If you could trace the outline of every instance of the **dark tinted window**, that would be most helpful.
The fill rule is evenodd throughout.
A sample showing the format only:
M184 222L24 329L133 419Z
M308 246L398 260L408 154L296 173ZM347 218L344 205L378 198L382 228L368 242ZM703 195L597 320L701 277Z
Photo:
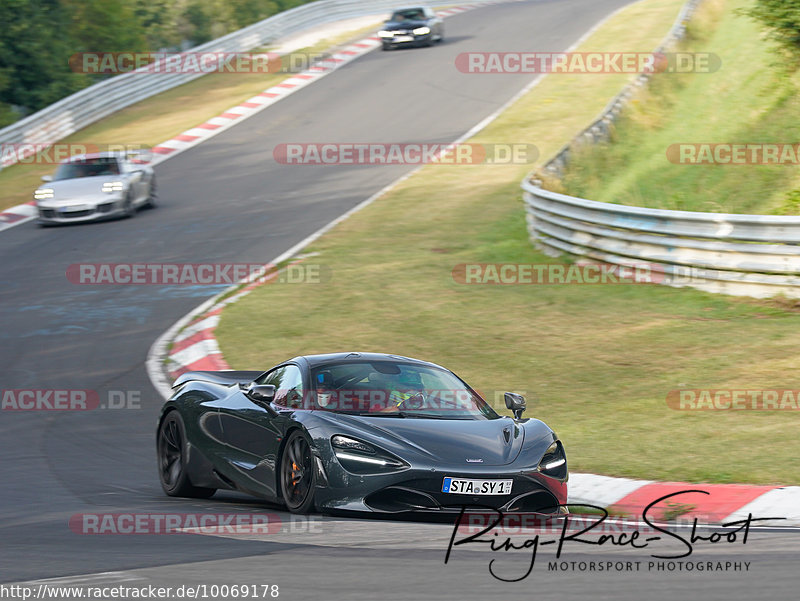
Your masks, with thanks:
M261 384L272 385L276 386L276 393L273 403L282 406L290 408L302 408L303 393L302 374L299 368L294 365L287 365L271 371L258 379L257 383Z
M60 180L107 175L119 175L120 171L118 163L116 158L91 158L80 161L60 164L54 176L54 180Z
M412 9L406 9L397 11L393 13L390 19L392 21L417 20L425 20L425 15L423 9L419 8L414 8Z
M421 365L387 361L322 365L313 369L311 373L314 390L315 408L346 413L366 414L377 417L407 417L453 419L494 419L499 417L495 411L456 376L449 371Z

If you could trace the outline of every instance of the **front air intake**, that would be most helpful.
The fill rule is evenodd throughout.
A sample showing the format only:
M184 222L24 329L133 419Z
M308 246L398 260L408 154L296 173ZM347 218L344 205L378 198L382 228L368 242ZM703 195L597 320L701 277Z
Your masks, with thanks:
M559 513L559 502L553 494L544 490L539 490L522 495L514 499L504 507L504 511L519 513L537 513L554 514Z
M427 494L400 487L389 487L369 495L365 500L365 504L376 511L387 512L419 511L426 510L435 510L439 509L438 503L431 497Z

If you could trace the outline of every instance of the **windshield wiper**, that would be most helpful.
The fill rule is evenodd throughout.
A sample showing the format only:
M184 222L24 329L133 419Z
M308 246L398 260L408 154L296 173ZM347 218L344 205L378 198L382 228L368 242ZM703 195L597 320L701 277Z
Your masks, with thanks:
M338 412L346 415L354 415L368 417L395 417L402 418L411 417L407 414L399 411L395 412L355 412L344 411Z
M390 417L414 419L460 420L471 420L471 417L457 417L441 415L412 412L397 411L395 412L360 412L356 413L346 412L344 413L355 415L370 417Z
M430 414L413 413L411 414L407 414L407 417L411 418L428 419L434 419L445 420L449 419L460 420L468 420L472 418L466 417L458 417Z
M472 420L472 417L455 417L451 415L442 415L400 411L390 412L368 412L334 411L337 413L348 415L353 415L367 417L396 418L421 419L454 420Z

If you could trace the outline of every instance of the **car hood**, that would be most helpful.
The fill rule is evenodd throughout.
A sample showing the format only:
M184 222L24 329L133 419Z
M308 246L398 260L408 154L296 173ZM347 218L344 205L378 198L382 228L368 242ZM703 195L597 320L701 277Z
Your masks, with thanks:
M102 192L102 188L103 184L117 181L125 182L123 175L105 175L103 176L97 176L53 181L41 185L40 188L47 188L54 189L55 199L64 199L90 195L94 196L102 194L109 197L113 195Z
M416 28L426 26L428 25L427 21L421 20L415 20L413 21L406 20L402 21L388 21L384 23L384 30L412 30Z
M525 438L524 429L510 419L478 420L452 420L409 418L375 417L319 412L315 412L319 418L329 423L331 434L339 433L353 436L374 444L403 458L409 459L409 452L423 455L428 460L447 465L480 466L497 466L511 464L520 453ZM336 430L336 425L347 427Z

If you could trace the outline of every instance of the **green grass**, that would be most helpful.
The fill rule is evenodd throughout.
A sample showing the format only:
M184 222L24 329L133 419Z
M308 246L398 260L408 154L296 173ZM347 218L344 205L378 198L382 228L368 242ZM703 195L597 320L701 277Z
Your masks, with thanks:
M453 369L493 401L497 390L525 391L531 401L527 415L546 420L566 444L571 469L620 476L712 482L798 483L798 414L682 412L667 408L667 392L681 388L800 388L794 368L800 355L800 314L790 303L758 302L651 285L533 286L462 285L454 282L451 271L456 264L487 262L538 263L553 261L535 251L527 237L519 183L530 167L522 165L450 166L430 165L314 243L307 251L319 253L309 260L329 267L333 276L326 284L264 285L226 309L216 332L228 363L238 369L260 369L297 354L350 350L393 352L435 361ZM594 118L628 78L617 75L553 75L544 80L472 141L477 142L535 142L545 159ZM678 0L648 0L631 6L600 29L583 46L582 50L652 50L666 33L682 2Z
M611 143L581 149L570 164L562 188L570 194L602 201L655 208L738 213L781 214L800 214L800 180L796 166L730 165L685 165L670 163L665 152L672 143L737 143L770 142L796 143L800 138L800 98L797 74L782 69L757 24L736 10L753 4L753 0L707 0L693 23L682 50L715 53L721 60L721 70L707 74L663 74L655 76L651 87L637 98L623 114Z
M206 121L232 107L289 78L292 74L234 73L217 73L204 76L135 104L96 122L59 142L63 144L109 144L154 146ZM31 201L34 190L41 184L41 176L52 173L56 165L28 163L14 165L0 170L0 210ZM375 28L371 27L338 35L321 41L310 48L298 49L294 53L319 53L366 35Z

